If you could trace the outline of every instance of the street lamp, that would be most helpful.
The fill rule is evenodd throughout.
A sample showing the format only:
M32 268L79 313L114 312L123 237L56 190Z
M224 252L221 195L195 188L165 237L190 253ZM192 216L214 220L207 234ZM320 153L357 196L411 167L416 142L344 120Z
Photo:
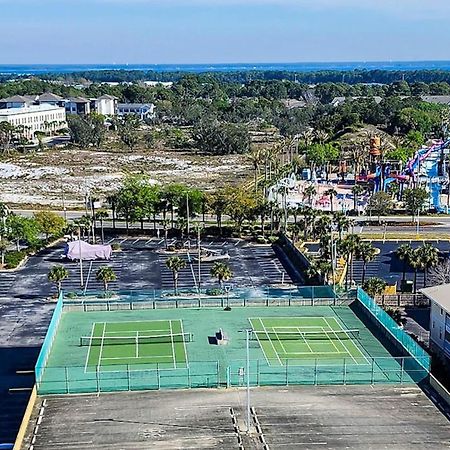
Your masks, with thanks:
M245 329L243 330L239 330L239 332L246 333L246 380L247 396L246 415L247 419L246 420L246 433L249 434L250 430L251 411L250 408L250 356L249 347L250 335L253 331L253 329Z

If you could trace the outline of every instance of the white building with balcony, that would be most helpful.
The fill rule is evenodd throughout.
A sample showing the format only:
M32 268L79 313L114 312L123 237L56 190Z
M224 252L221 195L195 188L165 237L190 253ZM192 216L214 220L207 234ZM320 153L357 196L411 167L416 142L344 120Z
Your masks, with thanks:
M21 129L23 136L32 141L36 141L36 132L52 133L59 129L67 127L65 108L48 104L43 104L20 107L8 108L0 109L0 122L5 121L16 127Z
M432 349L439 353L443 360L450 364L450 284L445 284L423 289L421 291L430 301L431 305L430 312L430 344Z

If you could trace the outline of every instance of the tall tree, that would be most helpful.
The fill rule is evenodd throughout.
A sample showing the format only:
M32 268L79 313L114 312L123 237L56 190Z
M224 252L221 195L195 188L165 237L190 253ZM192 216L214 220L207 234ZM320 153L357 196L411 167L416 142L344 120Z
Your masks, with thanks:
M356 259L361 260L363 264L362 277L361 284L364 284L365 280L366 272L367 268L367 264L374 260L378 252L378 250L373 246L371 242L361 242L357 248L355 253Z
M179 273L182 269L186 267L186 261L177 256L173 256L169 258L168 258L166 262L166 267L167 265L168 269L172 271L173 276L174 292L176 296L178 293L178 283Z
M108 291L109 283L113 282L113 281L117 280L117 276L114 271L112 267L108 266L102 266L97 270L96 275L96 280L102 282L104 287L104 289L105 295Z
M217 278L218 281L221 289L223 289L223 283L224 281L228 281L233 275L233 274L230 268L227 264L220 262L215 262L211 268L210 272L213 277Z
M60 296L62 289L62 282L66 279L68 278L69 274L68 270L63 266L61 265L56 265L51 268L48 274L48 280L54 282L57 288L57 293L58 297Z
M399 260L403 262L402 277L402 289L405 284L406 280L406 270L409 259L413 250L410 244L403 244L398 247L396 251L396 254Z

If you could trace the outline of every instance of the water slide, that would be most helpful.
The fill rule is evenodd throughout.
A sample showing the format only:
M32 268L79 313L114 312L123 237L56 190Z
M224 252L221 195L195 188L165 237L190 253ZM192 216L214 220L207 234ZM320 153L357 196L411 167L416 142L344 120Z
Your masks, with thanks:
M408 162L405 172L414 178L419 175L419 169L424 170L425 175L428 179L428 187L430 194L430 204L439 212L443 212L444 208L441 203L442 182L440 178L439 169L439 165L442 150L450 146L450 141L443 142L441 141L436 143L429 147L418 151L412 159Z

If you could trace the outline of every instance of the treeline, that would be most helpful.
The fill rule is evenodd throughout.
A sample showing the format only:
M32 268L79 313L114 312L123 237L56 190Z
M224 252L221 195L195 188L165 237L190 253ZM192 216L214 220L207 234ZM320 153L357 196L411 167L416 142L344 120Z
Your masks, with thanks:
M357 70L348 71L332 70L326 70L307 72L280 70L250 70L234 71L206 72L196 75L200 77L213 78L220 82L233 83L247 83L253 80L287 80L310 84L334 82L335 83L344 81L349 84L368 83L374 83L389 84L401 80L413 83L418 82L432 83L437 82L450 82L450 71L440 70L412 70L408 71L402 70ZM150 80L164 82L176 82L186 76L189 72L177 71L167 72L135 70L101 70L99 71L82 71L65 74L48 73L39 75L41 79L72 81L85 79L95 82L133 82L145 80Z

